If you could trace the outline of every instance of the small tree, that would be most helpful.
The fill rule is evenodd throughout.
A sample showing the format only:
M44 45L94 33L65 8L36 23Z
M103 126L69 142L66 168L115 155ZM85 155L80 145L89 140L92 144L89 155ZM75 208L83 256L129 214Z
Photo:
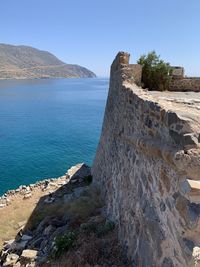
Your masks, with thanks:
M171 68L169 63L165 63L164 61L160 59L160 55L159 57L154 50L146 55L142 55L137 62L138 64L142 65L142 83L144 88L148 88L150 90L154 90L163 91L168 89L169 88L169 84L171 80L171 75L170 77L171 72Z

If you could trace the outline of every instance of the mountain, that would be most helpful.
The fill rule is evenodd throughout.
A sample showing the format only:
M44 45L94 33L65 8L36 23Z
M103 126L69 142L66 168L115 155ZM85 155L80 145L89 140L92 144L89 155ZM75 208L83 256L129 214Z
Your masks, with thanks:
M42 51L32 47L22 45L18 46L11 45L5 44L0 44L0 79L22 79L45 78L53 78L86 77L95 77L96 75L91 71L81 66L72 64L67 64L58 59L57 57L50 53L46 51Z

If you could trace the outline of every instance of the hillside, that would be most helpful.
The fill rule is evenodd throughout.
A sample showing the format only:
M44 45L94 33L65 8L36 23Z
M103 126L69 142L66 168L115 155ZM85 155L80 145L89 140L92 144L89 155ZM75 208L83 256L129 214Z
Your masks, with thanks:
M0 44L0 79L22 79L45 78L62 77L66 78L71 77L95 77L95 74L89 70L79 65L67 64L63 62L56 57L52 54L46 51L42 51L32 47L24 46L16 46L4 44Z

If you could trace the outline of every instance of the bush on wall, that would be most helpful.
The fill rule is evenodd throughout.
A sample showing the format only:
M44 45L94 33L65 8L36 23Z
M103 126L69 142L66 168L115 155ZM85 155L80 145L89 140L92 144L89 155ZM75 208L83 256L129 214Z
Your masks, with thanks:
M160 55L159 57L154 50L146 55L142 55L137 62L138 64L142 65L142 83L144 88L148 88L150 90L154 90L163 91L168 89L171 79L171 67L169 63L167 63L160 59Z

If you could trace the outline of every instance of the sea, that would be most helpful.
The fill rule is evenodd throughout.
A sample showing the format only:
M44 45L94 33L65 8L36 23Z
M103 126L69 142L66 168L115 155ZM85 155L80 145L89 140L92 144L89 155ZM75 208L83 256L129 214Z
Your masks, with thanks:
M0 196L10 189L14 189L21 185L28 185L42 179L60 177L72 166L78 163L84 162L90 166L93 162L101 131L104 112L108 91L108 78L86 78L74 79L47 79L25 80L0 80Z

